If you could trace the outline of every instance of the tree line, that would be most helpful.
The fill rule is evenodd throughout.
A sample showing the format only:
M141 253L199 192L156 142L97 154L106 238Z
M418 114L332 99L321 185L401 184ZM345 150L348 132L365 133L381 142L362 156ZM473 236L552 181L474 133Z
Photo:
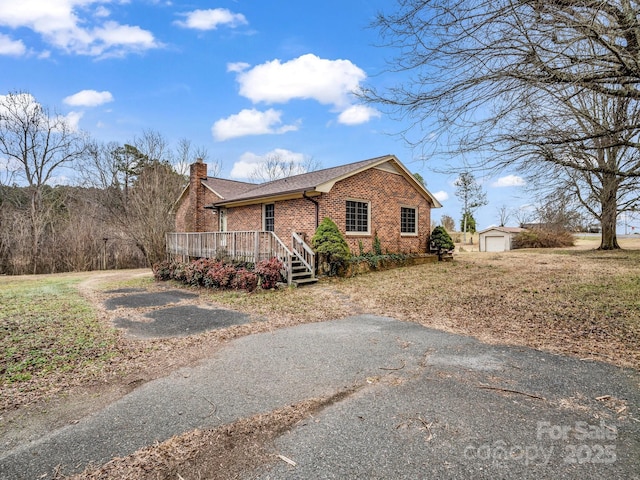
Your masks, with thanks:
M601 249L617 249L616 225L618 215L639 210L640 177L640 3L636 0L520 0L397 0L395 10L380 13L374 25L379 29L383 45L395 49L398 54L389 61L391 75L403 74L396 84L383 90L365 89L360 97L413 124L402 132L408 143L432 153L445 154L470 161L465 167L479 172L516 170L544 195L554 197L570 193L570 199L600 223L602 232Z
M174 220L170 213L171 209L187 182L186 167L197 158L208 158L204 148L193 148L190 141L182 140L172 149L161 133L147 130L124 143L100 143L74 128L66 117L49 111L29 93L15 92L0 97L0 274L26 274L149 266L165 257L165 233L174 229ZM209 162L214 175L220 172L219 162Z

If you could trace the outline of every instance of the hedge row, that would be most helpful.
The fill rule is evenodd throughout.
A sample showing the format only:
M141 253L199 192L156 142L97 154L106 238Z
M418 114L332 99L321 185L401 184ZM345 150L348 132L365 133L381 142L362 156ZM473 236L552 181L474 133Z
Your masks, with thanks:
M237 289L252 292L259 286L264 289L274 288L277 283L283 281L281 271L284 264L275 257L257 263L254 268L247 264L228 264L212 259L202 259L194 260L188 263L164 261L153 265L154 278L159 281L174 280L188 285L201 287L223 289Z
M512 248L516 249L525 248L553 248L573 246L575 241L574 236L569 232L562 230L558 231L542 229L526 230L515 235L512 240Z

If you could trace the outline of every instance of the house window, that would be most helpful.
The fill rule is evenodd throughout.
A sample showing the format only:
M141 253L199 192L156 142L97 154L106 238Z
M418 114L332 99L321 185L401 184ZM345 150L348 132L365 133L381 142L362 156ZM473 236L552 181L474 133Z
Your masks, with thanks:
M274 231L275 223L275 204L265 204L263 211L263 218L264 230L272 232Z
M413 235L417 234L417 225L416 216L417 218L416 208L408 207L401 207L401 214L400 218L401 228L401 234Z
M346 200L346 233L354 233L369 234L369 226L370 220L369 216L370 212L370 206L369 202L350 200Z

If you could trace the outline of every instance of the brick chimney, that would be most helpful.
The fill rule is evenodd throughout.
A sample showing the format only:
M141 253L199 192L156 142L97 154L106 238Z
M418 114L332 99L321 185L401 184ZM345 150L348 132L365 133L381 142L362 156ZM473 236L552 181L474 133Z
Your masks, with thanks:
M201 158L198 158L195 163L190 165L190 177L189 198L189 202L191 206L191 213L193 221L193 231L198 232L205 231L205 188L201 181L207 179L207 164L205 164Z

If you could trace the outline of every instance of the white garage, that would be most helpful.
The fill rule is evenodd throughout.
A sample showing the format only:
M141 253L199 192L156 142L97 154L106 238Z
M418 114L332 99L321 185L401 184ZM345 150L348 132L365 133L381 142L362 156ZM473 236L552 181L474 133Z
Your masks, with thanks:
M480 232L479 233L479 250L487 252L501 252L511 250L511 243L513 236L523 231L523 228L515 227L491 227Z

